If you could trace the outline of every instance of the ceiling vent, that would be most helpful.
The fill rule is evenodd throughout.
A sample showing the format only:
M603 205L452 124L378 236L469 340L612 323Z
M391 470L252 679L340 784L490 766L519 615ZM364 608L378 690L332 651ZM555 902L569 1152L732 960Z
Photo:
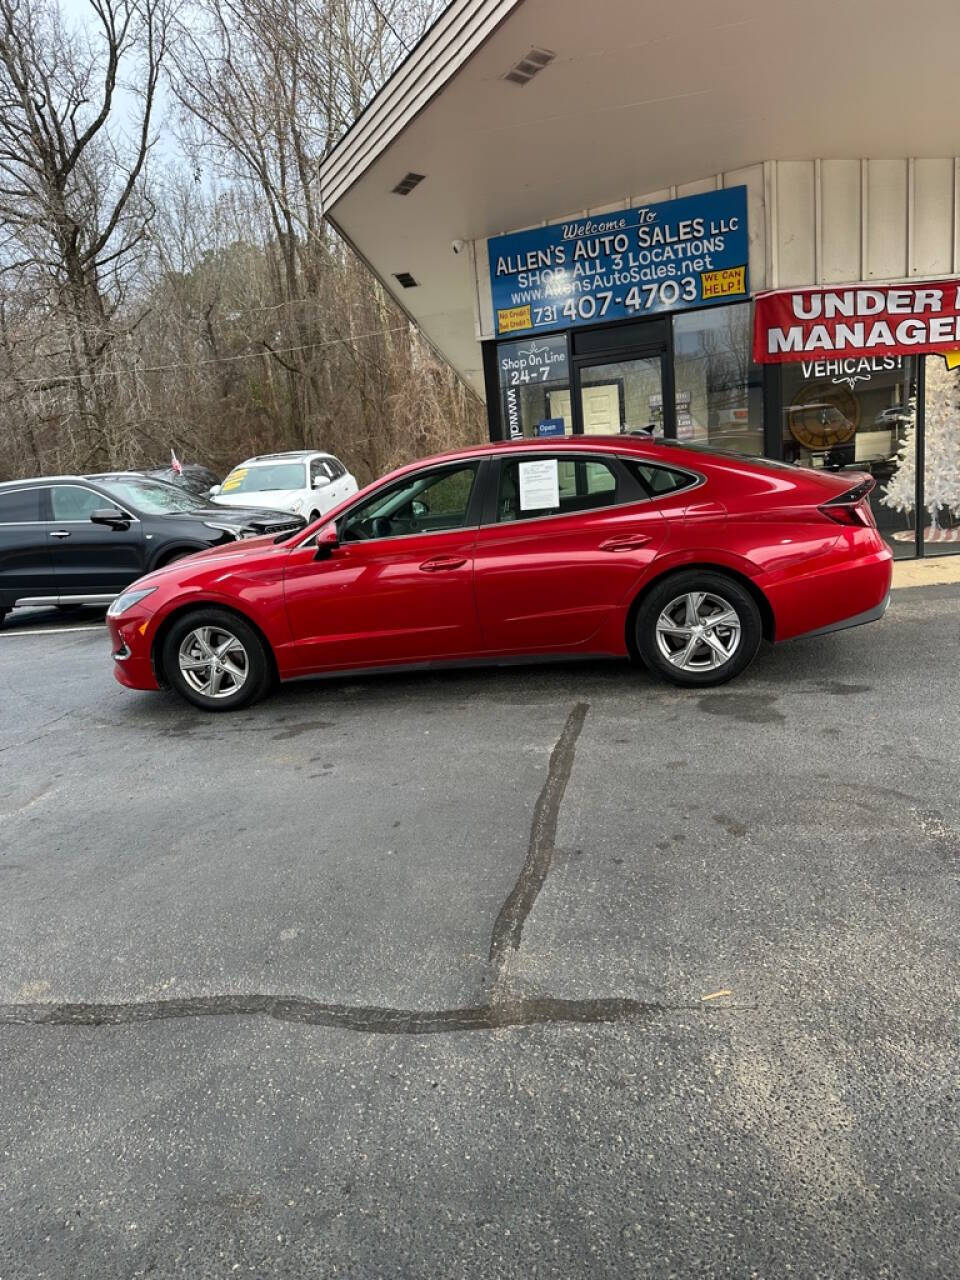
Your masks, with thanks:
M418 283L412 275L408 272L395 273L395 278L404 289L418 287Z
M548 50L534 48L527 55L511 68L509 72L505 74L504 79L522 86L527 84L531 79L554 59L556 55Z
M413 172L408 172L405 176L392 190L393 193L403 196L409 195L414 188L424 180L425 175Z

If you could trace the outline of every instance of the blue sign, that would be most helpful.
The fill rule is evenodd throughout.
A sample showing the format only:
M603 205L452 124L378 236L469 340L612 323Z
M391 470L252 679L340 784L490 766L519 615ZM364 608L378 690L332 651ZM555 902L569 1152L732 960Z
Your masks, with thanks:
M497 335L523 334L729 302L749 297L747 208L746 187L738 186L603 215L574 220L489 239L488 245L490 273Z
M539 421L537 428L537 433L539 437L555 437L564 435L564 418L549 418Z

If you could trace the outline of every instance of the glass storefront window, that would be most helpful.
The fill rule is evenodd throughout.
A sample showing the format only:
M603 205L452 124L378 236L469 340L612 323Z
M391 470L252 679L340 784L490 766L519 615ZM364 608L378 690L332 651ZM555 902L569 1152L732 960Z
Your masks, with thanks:
M673 327L677 436L679 440L756 455L764 453L763 406L761 370L751 360L751 310L749 302L674 315Z
M818 468L849 469L872 474L877 483L870 500L878 526L898 557L915 555L915 536L912 516L915 479L915 380L913 359L894 356L812 360L782 365L783 459Z
M541 435L572 433L572 421L566 334L499 344L497 351L498 368L504 436L509 439L535 438Z
M929 555L960 552L960 368L949 369L944 356L928 354L925 358L924 397L924 494L925 518L923 522L924 554ZM911 496L905 492L901 496L905 499Z
M580 399L584 434L615 434L633 430L654 428L657 435L662 432L662 385L660 356L602 363L583 367L580 372Z

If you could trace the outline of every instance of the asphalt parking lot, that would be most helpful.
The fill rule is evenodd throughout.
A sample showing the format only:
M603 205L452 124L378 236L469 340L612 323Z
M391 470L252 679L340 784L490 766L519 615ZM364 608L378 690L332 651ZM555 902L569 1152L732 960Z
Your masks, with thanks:
M960 588L900 590L882 624L763 652L743 679L713 692L681 693L617 663L302 682L247 711L220 718L116 685L98 614L13 616L0 639L0 1278L185 1276L504 1277L663 1276L948 1276L960 1271L958 932L960 845Z

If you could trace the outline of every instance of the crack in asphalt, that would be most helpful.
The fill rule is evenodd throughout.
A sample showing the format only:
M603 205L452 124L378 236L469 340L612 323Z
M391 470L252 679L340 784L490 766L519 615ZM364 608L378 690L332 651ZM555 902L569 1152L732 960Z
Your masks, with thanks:
M524 865L494 924L489 951L489 960L493 968L495 991L501 982L509 952L519 950L524 925L549 872L554 851L558 815L572 769L577 740L582 729L589 705L582 702L576 704L568 717L550 758L547 777L536 804L532 821L528 850Z
M63 1003L41 1002L0 1005L0 1027L18 1026L95 1027L124 1026L180 1018L220 1016L268 1016L280 1021L378 1034L408 1035L506 1029L541 1024L590 1024L624 1022L643 1025L669 1012L704 1012L703 1004L672 1004L615 997L586 999L513 998L506 992L507 962L520 948L524 925L545 882L552 863L559 812L571 774L577 742L590 706L580 701L570 712L550 757L547 776L535 805L525 863L495 922L490 941L491 993L488 1001L477 1005L435 1010L419 1010L325 1003L308 997L255 994L202 996L115 1003Z
M423 1034L477 1030L492 1030L541 1024L633 1022L644 1023L667 1012L703 1012L701 1005L671 1005L620 998L572 1000L543 998L428 1011L330 1004L303 997L240 995L177 998L127 1003L17 1004L0 1006L0 1026L26 1025L68 1027L95 1027L133 1025L170 1019L213 1016L268 1016L281 1021L379 1034Z

